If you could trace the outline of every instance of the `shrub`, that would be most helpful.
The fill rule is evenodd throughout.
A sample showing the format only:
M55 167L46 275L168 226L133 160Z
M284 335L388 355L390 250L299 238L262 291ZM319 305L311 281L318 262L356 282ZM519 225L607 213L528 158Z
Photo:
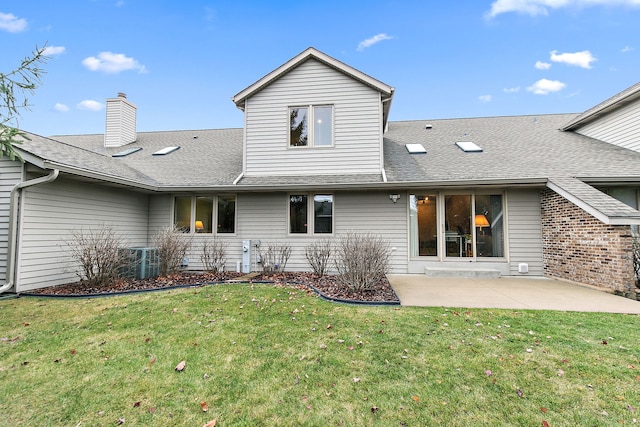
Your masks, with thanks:
M264 244L258 247L258 254L263 267L263 272L272 272L277 273L285 271L286 264L291 254L292 250L291 246L287 244L282 244L275 242Z
M336 249L335 263L338 274L338 281L352 291L357 292L370 290L377 282L384 278L389 269L389 261L390 253L388 243L382 237L373 235L369 233L361 234L352 232L342 236Z
M169 226L161 229L154 237L154 247L158 250L160 258L160 276L165 276L178 270L182 265L184 259L191 246L191 238L176 227Z
M332 252L332 245L330 239L322 239L324 240L317 241L309 245L305 249L305 256L314 273L318 275L325 275L327 272Z
M72 232L71 237L66 243L70 250L71 257L80 264L80 270L75 272L81 280L85 280L93 285L103 285L117 278L119 269L127 263L126 256L121 250L125 245L125 241L119 234L115 232L111 226L103 225L100 228L84 230L80 229Z
M226 244L215 238L210 240L208 239L203 242L200 258L205 270L215 272L223 272L226 262Z

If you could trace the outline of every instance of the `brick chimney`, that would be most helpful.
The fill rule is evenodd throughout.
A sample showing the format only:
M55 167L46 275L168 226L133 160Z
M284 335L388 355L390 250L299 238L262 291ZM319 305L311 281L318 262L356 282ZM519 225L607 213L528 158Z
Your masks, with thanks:
M106 124L104 142L104 147L120 147L133 142L137 139L136 126L136 113L137 107L126 99L126 93L118 93L116 98L108 98L106 101Z

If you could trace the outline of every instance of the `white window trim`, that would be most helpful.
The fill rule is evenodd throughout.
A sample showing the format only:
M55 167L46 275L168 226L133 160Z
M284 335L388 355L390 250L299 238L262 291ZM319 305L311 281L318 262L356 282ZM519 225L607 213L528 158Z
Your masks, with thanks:
M293 237L299 236L303 237L314 236L325 236L329 237L334 235L335 231L335 194L331 192L292 192L287 194L287 209L286 207L287 215L287 235ZM331 233L316 233L315 231L314 196L318 195L324 195L332 197ZM307 196L307 233L292 233L290 220L291 218L291 196L299 196L302 195Z
M318 149L335 148L335 106L332 104L324 104L291 105L287 107L287 147L294 150L303 149L309 149L313 148ZM292 108L307 108L309 112L308 125L307 134L308 132L308 144L305 146L292 146L291 141L290 116ZM314 139L314 125L315 121L314 114L314 107L331 107L331 144L327 145L322 145L316 146Z
M176 197L190 197L190 231L183 234L196 235L202 235L209 236L213 235L226 236L233 236L237 235L238 224L237 220L238 214L238 203L236 194L217 194L213 195L209 194L199 194L195 195L189 194L172 194L171 211L172 226L175 226L176 222L175 214L176 204ZM228 196L233 196L235 200L234 221L234 233L221 233L217 231L218 215L218 198L223 195ZM212 232L197 232L195 227L196 217L196 201L198 197L211 197L213 205L212 210Z

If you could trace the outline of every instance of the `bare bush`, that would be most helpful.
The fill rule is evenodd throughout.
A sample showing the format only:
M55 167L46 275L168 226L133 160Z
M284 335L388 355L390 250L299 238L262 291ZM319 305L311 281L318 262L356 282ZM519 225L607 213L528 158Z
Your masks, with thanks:
M81 280L85 280L93 285L103 285L117 278L119 269L125 265L127 261L125 254L120 250L125 246L125 242L124 238L114 231L111 226L103 225L99 228L85 230L81 229L72 232L71 237L66 243L69 248L71 256L80 266L79 271L75 271Z
M160 276L165 276L178 270L182 265L184 259L191 246L191 239L188 234L183 233L179 228L169 226L161 229L154 237L154 247L158 250L160 258Z
M328 239L322 239L324 240L317 241L309 245L305 249L305 256L314 273L318 275L324 275L327 273L332 253L332 242Z
M226 262L226 249L227 245L218 239L214 238L212 239L208 239L203 242L200 258L205 270L213 272L223 272Z
M389 269L390 257L389 245L382 237L373 235L369 233L361 234L352 232L342 236L336 250L335 263L338 274L338 281L352 291L357 292L370 290L377 282L384 278Z
M284 271L292 250L291 246L287 244L281 244L277 242L263 244L258 247L258 254L263 267L263 272L269 272L278 273Z

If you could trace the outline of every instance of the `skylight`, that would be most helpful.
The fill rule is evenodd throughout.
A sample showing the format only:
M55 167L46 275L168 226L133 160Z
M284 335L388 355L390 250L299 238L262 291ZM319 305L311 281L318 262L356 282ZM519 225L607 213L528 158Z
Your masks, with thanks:
M465 152L482 152L483 150L481 147L474 143L469 141L465 141L467 142L456 142L456 145Z
M405 144L405 146L407 150L410 154L426 154L427 152L425 148L422 144L418 143L414 143L410 144Z
M142 150L142 147L132 147L122 151L112 154L112 157L125 157L138 151Z
M171 153L179 149L181 147L179 146L168 146L170 147L166 147L153 153L154 156L166 155Z

